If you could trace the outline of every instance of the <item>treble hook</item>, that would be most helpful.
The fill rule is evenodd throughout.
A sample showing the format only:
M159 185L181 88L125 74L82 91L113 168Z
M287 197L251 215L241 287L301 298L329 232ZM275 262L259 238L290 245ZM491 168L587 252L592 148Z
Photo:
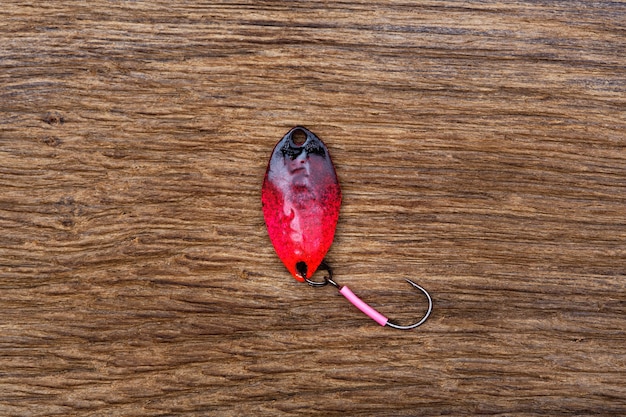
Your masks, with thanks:
M408 330L416 328L425 322L431 313L433 305L432 298L426 290L414 282L409 279L405 279L408 283L423 293L428 298L428 309L424 316L417 322L413 324L404 326L393 323L387 318L359 298L346 286L340 286L332 277L332 270L328 264L323 261L317 269L328 271L328 276L325 276L323 281L314 281L305 277L305 281L312 287L322 287L330 284L339 290L339 293L343 295L349 301L360 310L375 321L382 326L388 326L392 328L403 330Z

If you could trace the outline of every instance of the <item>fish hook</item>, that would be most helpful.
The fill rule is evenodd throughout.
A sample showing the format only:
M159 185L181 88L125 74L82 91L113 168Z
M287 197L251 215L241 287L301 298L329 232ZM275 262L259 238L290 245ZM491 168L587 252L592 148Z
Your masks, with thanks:
M328 271L328 276L324 276L323 281L314 281L305 277L305 281L312 287L322 287L329 284L338 289L340 294L344 296L349 301L360 310L375 321L382 326L388 326L392 328L403 330L408 330L413 329L423 324L428 318L432 311L433 304L431 296L425 289L409 279L405 279L410 285L419 290L428 298L428 309L424 316L416 323L409 325L399 325L394 323L359 298L346 286L340 286L332 277L332 269L323 261L317 269Z

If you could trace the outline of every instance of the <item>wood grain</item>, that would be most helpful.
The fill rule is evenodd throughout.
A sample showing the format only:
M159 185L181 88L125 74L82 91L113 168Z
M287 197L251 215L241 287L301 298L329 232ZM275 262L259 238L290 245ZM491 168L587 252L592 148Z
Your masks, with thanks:
M0 414L7 416L334 415L373 416L448 415L626 415L626 2L476 1L120 2L12 2L1 6L0 41ZM311 289L292 280L270 247L260 208L260 187L270 151L283 134L296 123L306 125L327 143L345 195L335 242L327 258L339 280L390 317L406 323L423 314L424 302L401 279L410 276L432 292L436 306L432 317L417 331L403 332L377 327L330 288Z

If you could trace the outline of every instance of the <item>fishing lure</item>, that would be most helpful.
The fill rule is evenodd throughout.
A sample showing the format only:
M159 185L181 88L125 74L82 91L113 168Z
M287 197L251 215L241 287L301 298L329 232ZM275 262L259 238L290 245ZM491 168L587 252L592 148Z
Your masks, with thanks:
M416 323L404 326L393 323L359 298L346 286L340 286L332 277L332 270L324 261L324 257L332 245L341 203L341 190L328 150L322 141L309 130L301 126L295 126L276 145L270 158L262 187L262 200L264 217L270 239L278 256L295 279L301 282L306 282L313 287L320 287L330 284L339 290L342 295L363 312L381 325L403 330L415 328L425 322L432 310L432 299L425 289L408 279L408 283L425 294L429 302L428 310L422 319ZM314 281L310 279L318 269L327 271L328 275L321 281Z

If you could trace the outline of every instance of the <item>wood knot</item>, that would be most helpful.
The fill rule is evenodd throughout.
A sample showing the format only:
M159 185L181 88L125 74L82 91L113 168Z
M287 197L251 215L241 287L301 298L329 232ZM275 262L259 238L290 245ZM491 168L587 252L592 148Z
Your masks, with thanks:
M46 123L50 125L63 125L65 121L64 116L58 112L54 111L49 111L51 112L46 113L42 120Z
M51 147L56 147L60 145L61 144L61 140L57 137L51 136L47 136L43 138L42 137L41 142Z
M75 226L77 218L82 215L83 211L81 206L77 204L72 196L67 196L59 199L55 204L58 212L60 216L59 221L61 225L67 228L71 228Z

